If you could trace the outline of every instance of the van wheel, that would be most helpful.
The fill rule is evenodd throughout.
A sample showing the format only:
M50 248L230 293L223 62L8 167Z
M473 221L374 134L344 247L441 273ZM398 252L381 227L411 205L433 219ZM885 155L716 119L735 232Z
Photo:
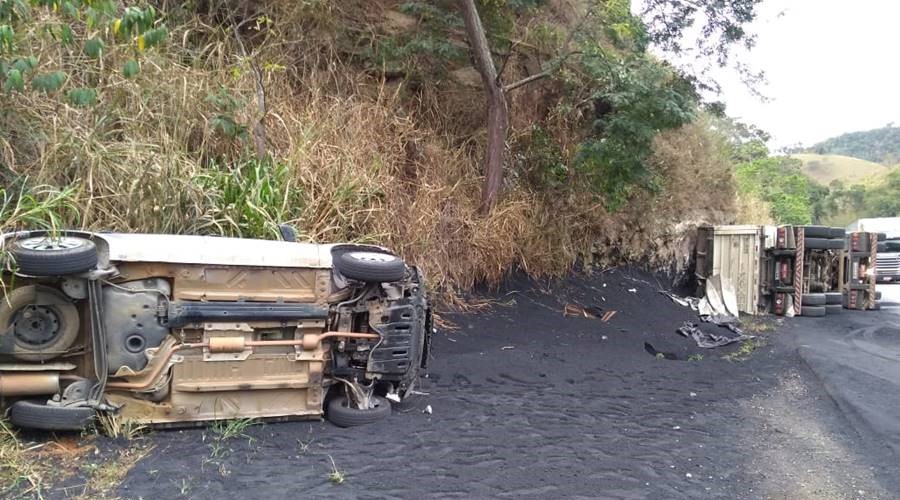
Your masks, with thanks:
M61 276L81 273L95 268L97 264L97 251L94 243L88 239L70 236L47 236L32 237L14 241L11 245L10 252L14 257L18 272L32 276Z
M406 264L398 257L389 253L366 250L351 250L339 255L336 264L337 269L344 277L365 282L383 283L400 281L406 276Z
M388 400L379 396L371 396L371 407L368 409L360 410L350 405L346 395L342 395L332 399L328 404L326 416L329 421L339 427L350 427L368 424L378 421L390 415L391 411L391 406Z
M22 400L13 403L10 408L9 418L12 423L19 427L55 431L78 431L82 430L92 423L96 414L93 408L83 407L50 406L40 402Z

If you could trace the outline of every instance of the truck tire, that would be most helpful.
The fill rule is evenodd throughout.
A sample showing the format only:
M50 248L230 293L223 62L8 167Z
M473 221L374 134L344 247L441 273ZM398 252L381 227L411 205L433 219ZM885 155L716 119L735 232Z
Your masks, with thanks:
M842 305L842 300L843 294L840 292L826 292L825 295L826 300L825 303L827 305Z
M844 239L846 236L846 231L844 228L836 227L832 227L831 230L830 238Z
M16 263L17 271L23 274L42 277L61 276L81 273L95 268L97 264L97 252L94 242L84 238L63 235L58 237L44 236L32 237L14 241L10 246L10 251Z
M801 316L808 317L821 317L826 315L826 306L814 306L802 305L801 310Z
M827 304L826 294L822 293L817 293L813 294L806 294L802 295L801 302L802 307L805 308L807 305L812 306L823 306Z
M11 404L9 416L11 422L18 427L54 431L81 431L93 422L96 414L95 409L83 407L50 406L41 402L22 400Z
M843 305L841 304L827 304L825 307L827 315L838 314L843 312Z
M840 239L812 238L805 238L804 243L806 249L843 249L845 245L844 240Z
M808 226L801 226L804 230L804 236L807 238L821 238L826 239L831 238L832 230L833 228L826 226L806 225Z

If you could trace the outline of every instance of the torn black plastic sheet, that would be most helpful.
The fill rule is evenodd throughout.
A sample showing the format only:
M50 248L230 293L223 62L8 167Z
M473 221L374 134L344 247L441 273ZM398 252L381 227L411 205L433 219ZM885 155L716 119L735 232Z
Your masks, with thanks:
M734 343L755 338L755 336L743 334L743 332L732 323L723 324L729 329L730 334L716 334L703 331L696 324L689 322L684 322L677 332L685 337L692 338L700 348L713 348L725 346Z

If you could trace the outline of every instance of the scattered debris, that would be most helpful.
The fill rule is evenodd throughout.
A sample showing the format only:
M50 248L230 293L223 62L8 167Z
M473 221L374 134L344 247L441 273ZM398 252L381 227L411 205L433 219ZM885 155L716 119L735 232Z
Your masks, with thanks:
M674 360L678 360L678 357L675 353L658 351L648 342L644 342L644 347L647 352L652 355L660 359Z
M501 347L501 350L510 350L516 348L513 346L505 346Z
M601 321L605 323L609 321L617 312L618 311L612 310L605 312L601 319Z
M676 332L688 338L693 338L699 347L704 348L712 348L724 346L733 343L755 338L755 336L747 335L743 334L737 327L732 325L728 328L735 334L734 336L724 335L719 335L702 331L696 324L689 322L685 322Z
M635 288L630 288L632 289L628 289L627 291L633 293L637 293L637 289Z
M600 309L591 307L587 307L574 303L567 303L564 308L564 316L581 316L587 318L596 318L602 313Z
M697 395L697 393L693 392L691 392L689 393L690 397L696 397Z
M601 340L606 340L609 338L605 335L602 335L601 338Z
M427 404L423 411L423 413L430 415L433 413L432 406Z

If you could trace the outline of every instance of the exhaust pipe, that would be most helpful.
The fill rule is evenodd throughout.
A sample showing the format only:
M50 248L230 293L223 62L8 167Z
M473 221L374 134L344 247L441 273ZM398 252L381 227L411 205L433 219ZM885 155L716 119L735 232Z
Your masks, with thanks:
M60 389L59 378L59 372L18 373L0 372L0 396L24 396L54 394L59 393Z

